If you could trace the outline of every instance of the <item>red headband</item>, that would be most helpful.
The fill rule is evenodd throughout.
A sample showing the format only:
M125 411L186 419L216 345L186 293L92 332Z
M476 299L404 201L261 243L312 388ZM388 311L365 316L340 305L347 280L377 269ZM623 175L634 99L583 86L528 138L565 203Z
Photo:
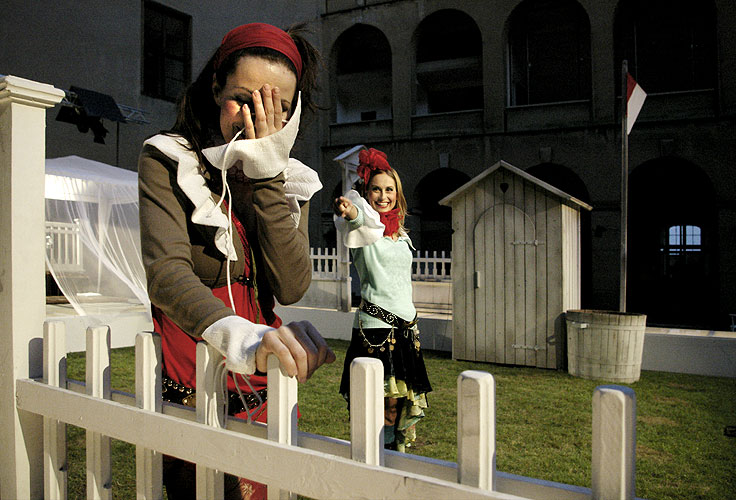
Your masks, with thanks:
M392 170L387 160L387 155L383 152L373 148L361 150L359 154L359 165L357 168L357 174L363 179L366 190L371 174L374 170L385 171Z
M214 65L215 72L228 56L238 50L254 47L261 47L273 49L285 55L295 66L298 81L301 77L302 69L302 61L301 56L292 38L284 31L272 25L261 23L252 23L239 26L226 34L215 56Z

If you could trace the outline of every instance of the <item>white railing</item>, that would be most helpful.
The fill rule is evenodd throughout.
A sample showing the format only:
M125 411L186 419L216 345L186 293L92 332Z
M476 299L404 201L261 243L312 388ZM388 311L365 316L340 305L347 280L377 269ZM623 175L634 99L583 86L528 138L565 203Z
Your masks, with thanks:
M87 328L86 384L65 380L65 356L64 323L45 323L44 340L43 380L17 379L17 409L44 416L44 498L67 498L65 423L86 428L87 441L87 498L112 498L112 471L110 465L110 438L136 444L136 486L139 499L162 498L161 455L168 454L197 463L197 498L222 498L224 471L269 485L269 498L279 498L278 491L318 498L431 498L552 499L634 499L635 398L632 389L607 385L596 389L593 398L593 436L592 489L509 475L495 470L495 381L488 372L465 371L457 378L458 463L383 450L383 367L379 360L360 358L351 365L351 442L297 431L296 415L297 381L281 374L276 357L271 356L268 369L269 425L249 424L236 418L224 418L215 376L221 356L204 342L197 346L197 410L161 402L161 346L156 335L142 332L136 339L136 395L110 391L110 335L108 326Z
M451 252L434 252L426 251L416 251L412 263L412 281L444 281L449 282L451 278ZM312 277L316 279L338 279L338 257L336 248L310 248L310 255L313 270Z
M440 252L439 257L437 251L430 252L425 250L423 257L421 251L417 251L412 262L412 280L419 281L451 281L451 253L447 251L447 257L444 251Z
M310 256L312 263L312 275L313 279L338 279L338 261L337 250L334 248L314 248L310 247Z
M80 229L77 222L71 223L46 221L45 225L46 231L46 247L47 257L57 272L83 272L82 249L82 245L80 235Z

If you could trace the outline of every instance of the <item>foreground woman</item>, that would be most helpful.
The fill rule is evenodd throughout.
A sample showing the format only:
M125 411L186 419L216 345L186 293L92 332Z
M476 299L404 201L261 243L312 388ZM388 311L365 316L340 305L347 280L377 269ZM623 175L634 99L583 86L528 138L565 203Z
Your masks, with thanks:
M195 399L195 354L197 341L204 339L223 354L228 371L229 414L265 421L267 355L274 353L288 374L304 382L322 364L336 358L316 329L306 321L284 325L274 311L274 296L282 305L298 301L310 286L311 274L307 228L309 198L322 187L315 171L288 156L299 129L301 108L312 108L317 54L298 29L287 32L268 24L253 23L230 30L197 79L190 86L180 101L177 121L171 130L146 140L139 161L141 240L155 330L161 334L165 400L193 406ZM194 498L194 465L168 456L164 461L164 481L169 499ZM266 498L263 485L227 475L226 498Z

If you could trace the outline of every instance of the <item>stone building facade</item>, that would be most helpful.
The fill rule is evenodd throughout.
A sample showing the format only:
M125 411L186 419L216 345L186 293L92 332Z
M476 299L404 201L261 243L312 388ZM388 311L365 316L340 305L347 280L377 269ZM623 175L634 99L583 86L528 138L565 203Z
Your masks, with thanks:
M621 226L621 61L649 95L629 138L628 310L647 313L652 324L724 329L736 308L736 179L733 162L736 155L736 5L730 0L685 1L581 0L316 0L252 2L174 0L105 3L82 1L70 6L60 2L11 0L2 7L0 72L45 82L67 90L74 86L112 96L118 104L145 111L145 122L101 122L108 132L102 145L70 124L48 118L48 157L73 154L133 169L143 138L173 124L177 87L196 75L227 30L244 22L261 21L283 26L304 20L312 31L312 39L325 58L321 98L324 109L305 129L295 154L319 171L325 188L313 201L309 233L313 246L334 246L329 203L340 190L340 170L332 158L360 143L383 150L401 174L410 209L409 225L416 247L423 250L450 250L450 213L436 201L501 159L590 204L594 209L582 223L583 308L618 309Z

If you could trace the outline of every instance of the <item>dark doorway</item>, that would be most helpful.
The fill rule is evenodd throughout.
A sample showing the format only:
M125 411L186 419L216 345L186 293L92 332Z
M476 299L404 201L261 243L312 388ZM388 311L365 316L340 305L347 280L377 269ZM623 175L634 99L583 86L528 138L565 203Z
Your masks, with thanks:
M419 203L409 211L420 218L420 231L421 237L419 249L426 251L452 251L452 227L451 218L452 212L450 207L438 205L440 200L470 180L467 174L451 168L441 168L431 172L419 181L416 187L414 199Z
M708 177L700 168L684 160L675 158L661 158L644 163L633 171L630 178L627 296L627 310L646 313L648 325L700 328L714 328L717 315L717 234L714 190Z

